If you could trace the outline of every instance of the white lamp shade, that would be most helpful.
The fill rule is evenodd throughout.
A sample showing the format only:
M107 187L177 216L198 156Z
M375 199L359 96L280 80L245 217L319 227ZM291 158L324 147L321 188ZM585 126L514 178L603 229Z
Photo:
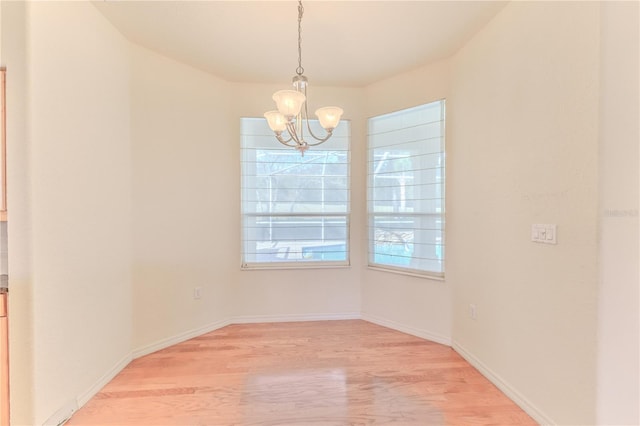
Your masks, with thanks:
M288 120L289 120L298 115L303 104L306 98L303 93L293 90L281 90L273 94L273 99L276 103L279 112Z
M338 107L324 107L316 110L315 113L319 120L322 127L327 130L332 130L336 128L340 120L343 113L343 109Z
M264 116L267 120L268 124L272 131L277 132L283 132L286 128L287 119L278 111L273 111L269 111L264 114Z

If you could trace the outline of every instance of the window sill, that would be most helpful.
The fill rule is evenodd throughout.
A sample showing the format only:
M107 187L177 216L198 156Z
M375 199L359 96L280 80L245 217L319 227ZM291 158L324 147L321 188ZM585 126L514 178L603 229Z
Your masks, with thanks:
M432 275L427 273L422 273L405 270L403 270L381 267L383 266L368 265L367 269L371 270L390 273L409 276L436 281L445 282L445 277L443 276Z
M248 266L241 266L241 271L256 271L279 270L306 270L329 269L347 269L351 268L351 264L323 264L315 265L317 264L296 265L292 264L278 265L270 265L260 264Z

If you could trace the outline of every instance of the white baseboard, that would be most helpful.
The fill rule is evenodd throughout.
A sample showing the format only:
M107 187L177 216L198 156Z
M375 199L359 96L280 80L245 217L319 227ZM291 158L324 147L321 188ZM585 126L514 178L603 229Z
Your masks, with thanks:
M371 314L363 313L361 318L366 321L402 332L408 334L441 344L448 346L451 346L451 341L450 337L445 336L425 330L404 325L397 322L372 315Z
M525 397L483 363L457 342L453 341L453 349L490 381L537 422L541 425L555 425L556 423L548 417L539 409Z
M293 322L316 321L343 320L361 319L360 315L356 313L341 313L339 314L303 314L281 315L269 315L247 316L241 316L233 317L230 322L234 324L264 323L281 322Z
M73 414L79 408L77 404L76 400L71 400L65 404L51 416L48 420L43 423L43 426L58 426L64 424Z
M93 385L86 391L77 397L77 407L82 407L119 373L132 361L132 357L131 352L125 356L108 371Z
M141 357L166 348L204 334L218 329L231 324L232 322L228 320L223 320L208 325L187 331L179 334L156 342L137 349L132 352L132 358L136 359Z
M252 316L242 316L234 317L184 332L179 334L153 343L137 349L132 352L132 358L136 359L174 345L210 332L226 326L232 324L262 323L269 322L291 322L310 321L333 320L356 319L360 318L360 314L312 314L310 315L274 315Z
M43 426L58 426L64 424L77 410L83 406L132 361L131 353L126 355L111 368L87 390L81 394L74 400L68 402L53 414L48 420L43 423Z

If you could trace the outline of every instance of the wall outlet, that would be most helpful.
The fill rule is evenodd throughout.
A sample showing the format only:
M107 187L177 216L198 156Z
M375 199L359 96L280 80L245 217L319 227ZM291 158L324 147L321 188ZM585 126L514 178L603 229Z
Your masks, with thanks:
M476 320L477 316L477 308L475 304L469 304L469 316L472 320Z
M193 298L196 299L200 299L201 297L202 291L202 287L195 287L193 290Z

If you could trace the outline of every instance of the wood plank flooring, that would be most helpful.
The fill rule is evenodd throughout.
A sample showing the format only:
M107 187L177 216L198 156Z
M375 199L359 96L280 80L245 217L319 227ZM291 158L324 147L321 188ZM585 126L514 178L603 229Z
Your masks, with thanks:
M339 425L535 425L534 421L454 351L448 347L359 320L232 325L135 360L69 420L67 425L208 425L212 426Z

